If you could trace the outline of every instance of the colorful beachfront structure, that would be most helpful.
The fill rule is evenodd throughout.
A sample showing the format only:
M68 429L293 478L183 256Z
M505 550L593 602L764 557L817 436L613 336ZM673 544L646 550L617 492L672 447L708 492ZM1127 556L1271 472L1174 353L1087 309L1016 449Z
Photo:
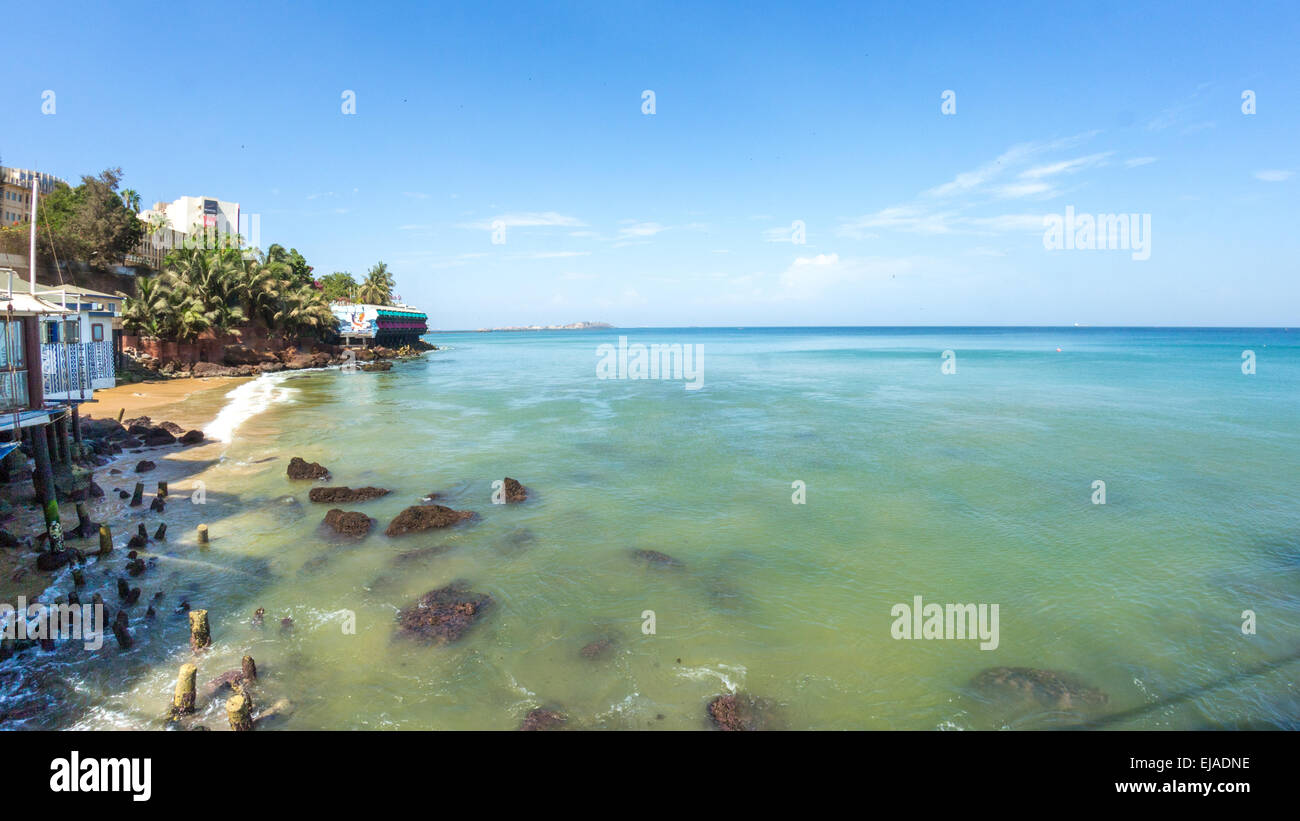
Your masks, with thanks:
M338 322L335 334L345 346L371 347L375 346L396 347L413 344L428 331L426 314L413 307L404 305L381 305L337 302L330 306Z

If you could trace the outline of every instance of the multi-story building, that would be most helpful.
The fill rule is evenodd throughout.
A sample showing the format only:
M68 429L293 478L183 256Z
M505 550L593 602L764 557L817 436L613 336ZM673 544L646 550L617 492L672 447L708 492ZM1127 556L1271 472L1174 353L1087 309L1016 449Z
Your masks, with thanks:
M33 177L37 180L39 193L43 197L51 194L58 185L67 183L61 179L48 174L27 169L0 167L0 225L12 226L29 221L31 209L31 194Z
M160 217L165 220L164 227L186 234L214 231L218 234L238 234L240 223L239 204L210 197L199 197L183 196L170 203L158 202L150 209L146 209L138 214L139 219L152 227Z

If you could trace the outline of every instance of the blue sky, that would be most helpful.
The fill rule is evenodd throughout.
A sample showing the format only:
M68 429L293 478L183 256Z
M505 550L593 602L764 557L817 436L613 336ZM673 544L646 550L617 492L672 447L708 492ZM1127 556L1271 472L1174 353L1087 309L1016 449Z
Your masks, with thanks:
M1299 325L1300 287L1300 5L1174 3L1000 4L985 12L966 4L674 4L594 3L323 4L315 11L278 4L172 5L164 12L131 3L17 3L5 13L9 32L32 32L38 48L12 38L0 95L0 157L5 165L39 168L69 179L118 165L147 204L188 194L233 200L261 219L261 240L299 248L319 274L389 262L403 298L426 309L437 329L602 320L621 325L1092 324ZM1043 215L1075 213L1151 215L1150 258L1136 261L1127 250L1047 250ZM941 113L943 91L956 93L956 114ZM56 92L56 113L40 113L46 89ZM356 94L356 114L340 111L345 89ZM1241 112L1246 89L1255 91L1256 114ZM655 114L642 113L644 90L655 93ZM505 243L492 243L495 220L505 224ZM791 242L794 222L803 222L805 243Z

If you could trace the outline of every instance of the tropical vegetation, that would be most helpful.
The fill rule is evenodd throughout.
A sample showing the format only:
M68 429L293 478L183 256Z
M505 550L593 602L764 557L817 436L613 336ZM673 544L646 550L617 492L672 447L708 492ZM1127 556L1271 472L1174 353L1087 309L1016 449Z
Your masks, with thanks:
M313 284L304 260L294 251L287 252L280 246L273 246L264 253L249 253L237 247L178 249L167 257L161 275L137 278L137 297L127 299L122 320L127 333L186 341L194 340L205 331L223 334L241 326L258 325L290 337L319 336L333 328L336 322L324 293Z

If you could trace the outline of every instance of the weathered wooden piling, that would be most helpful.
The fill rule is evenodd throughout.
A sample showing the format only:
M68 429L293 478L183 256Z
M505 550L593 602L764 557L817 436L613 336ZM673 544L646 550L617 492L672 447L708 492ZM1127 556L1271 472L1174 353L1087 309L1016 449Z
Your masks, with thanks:
M226 703L227 716L232 730L237 731L252 731L254 727L251 714L252 700L246 692L235 692L229 698Z
M33 483L43 511L50 551L56 553L62 551L64 547L52 466L47 439L43 432L33 429L31 438L35 467L33 474Z
M167 526L165 522L160 523L153 536L154 541L165 541L166 537L166 530Z
M192 663L184 663L180 667L173 698L172 711L173 715L181 715L193 712L195 705L196 681L197 667Z
M112 630L121 650L129 650L133 644L133 640L128 630L127 621L127 615L125 610L119 610L112 627Z
M156 498L165 499L168 494L168 484L164 481L159 481L157 485L157 491Z
M71 450L68 432L68 416L64 414L54 421L55 434L59 444L61 461L70 473L73 466Z
M96 524L90 520L86 507L85 502L76 502L75 508L78 518L78 523L76 531L78 538L88 538L91 533L95 530Z
M192 649L196 651L212 646L208 618L208 612L204 610L192 610L188 613L191 633L190 641Z
M244 683L252 682L257 679L257 672L255 662L251 655L244 655L241 660L241 668L243 675Z
M104 556L109 555L112 551L113 547L111 527L106 523L99 526L99 556Z
M116 421L120 424L122 421L124 414L125 408L120 408Z
M155 496L151 503L150 508L151 512L157 513L161 513L165 511L165 501L163 497Z
M197 527L197 537L199 545L206 545L209 541L209 537L208 526L205 524L199 524Z
M144 482L136 482L131 501L129 504L130 507L137 507L142 505L144 486Z
M74 441L80 445L83 441L81 422L79 412L79 405L73 404L71 410L71 426Z
M77 567L72 570L72 576L75 587L81 587L85 585L85 579L83 571Z
M148 542L148 534L147 529L144 523L139 523L138 526L137 533L140 538L143 542Z

